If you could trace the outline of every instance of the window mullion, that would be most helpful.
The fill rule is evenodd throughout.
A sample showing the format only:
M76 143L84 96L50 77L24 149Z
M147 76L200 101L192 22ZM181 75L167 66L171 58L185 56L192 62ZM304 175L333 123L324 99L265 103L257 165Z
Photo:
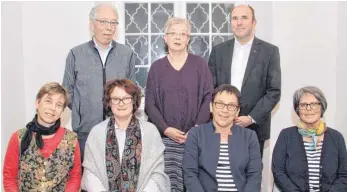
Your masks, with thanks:
M116 8L118 12L118 19L119 25L117 26L116 37L117 42L122 43L120 44L125 44L125 3L123 2L118 1L114 1L113 4Z
M174 16L177 17L181 17L186 18L186 2L174 2Z
M209 53L211 52L212 48L212 43L213 41L212 32L213 34L212 29L212 4L210 0L209 5Z
M151 3L148 3L148 34L149 32L148 37L148 43L147 41L148 47L148 63L149 61L148 66L150 66L153 62L151 57L152 55L152 50L151 52L152 48L151 37L151 31L152 33L151 29L152 19L151 15L152 17Z

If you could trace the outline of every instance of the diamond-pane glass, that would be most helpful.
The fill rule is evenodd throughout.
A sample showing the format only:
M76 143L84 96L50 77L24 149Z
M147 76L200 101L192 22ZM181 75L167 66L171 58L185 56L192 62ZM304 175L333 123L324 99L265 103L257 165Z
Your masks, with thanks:
M125 33L148 33L148 4L146 3L125 3Z
M151 32L154 33L164 33L164 30L165 24L168 18L173 16L174 12L173 4L171 3L152 3L151 6L151 14L152 18L151 27Z
M128 36L126 35L125 37L125 41L126 45L130 46L136 56L136 60L135 65L147 65L149 64L148 59L148 37L146 36Z
M209 31L209 4L191 3L187 3L187 9L186 7L187 13L187 17L188 19L191 23L192 30L190 31L193 33L208 33Z
M193 53L202 56L207 62L209 55L209 37L207 36L198 36L192 35L191 38L190 47L190 51Z

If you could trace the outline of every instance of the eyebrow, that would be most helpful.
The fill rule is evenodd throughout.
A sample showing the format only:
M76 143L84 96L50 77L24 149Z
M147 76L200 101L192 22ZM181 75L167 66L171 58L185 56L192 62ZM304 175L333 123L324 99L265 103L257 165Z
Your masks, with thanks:
M51 95L49 95L45 98L48 99L52 100L52 99Z
M61 102L56 102L59 104L63 105L63 103Z
M109 20L106 18L99 18L99 20ZM117 19L111 19L111 21L117 21Z
M216 100L215 102L221 102L225 104L229 104L238 105L234 103L233 102L225 103L224 102L220 100Z

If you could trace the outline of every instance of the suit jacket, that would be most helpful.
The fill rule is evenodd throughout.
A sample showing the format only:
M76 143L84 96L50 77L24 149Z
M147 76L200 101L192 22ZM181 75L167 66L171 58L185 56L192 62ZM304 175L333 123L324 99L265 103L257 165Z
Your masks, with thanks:
M294 126L282 130L275 145L272 158L272 169L275 184L284 192L309 192L309 186L308 163L302 135L298 132L298 128ZM320 172L319 176L320 182L320 192L347 192L347 154L345 141L341 133L331 128L328 128L324 134L323 146L321 151L320 166L319 164Z
M254 37L254 38L244 76L241 91L242 98L241 101L241 110L239 114L241 116L245 116L250 115L255 120L256 124L252 124L248 128L256 131L259 140L262 141L266 140L270 138L270 134L271 112L280 99L281 89L281 80L280 57L278 47ZM223 84L231 84L231 68L234 44L235 39L231 39L212 48L208 64L213 77L213 83L215 88Z
M218 163L220 147L220 134L216 133L212 122L191 128L186 142L183 159L183 168L184 184L189 192L216 192L218 187L216 177L216 171ZM248 129L242 128L234 124L231 129L233 134L229 136L228 141L229 160L234 181L239 192L260 192L262 176L262 164L259 143L255 132Z

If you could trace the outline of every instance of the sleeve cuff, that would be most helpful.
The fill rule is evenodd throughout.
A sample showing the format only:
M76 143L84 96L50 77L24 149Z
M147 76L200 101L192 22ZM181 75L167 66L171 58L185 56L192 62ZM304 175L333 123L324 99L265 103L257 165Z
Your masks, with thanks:
M252 121L252 123L256 124L256 122L249 114L248 117L250 117Z

